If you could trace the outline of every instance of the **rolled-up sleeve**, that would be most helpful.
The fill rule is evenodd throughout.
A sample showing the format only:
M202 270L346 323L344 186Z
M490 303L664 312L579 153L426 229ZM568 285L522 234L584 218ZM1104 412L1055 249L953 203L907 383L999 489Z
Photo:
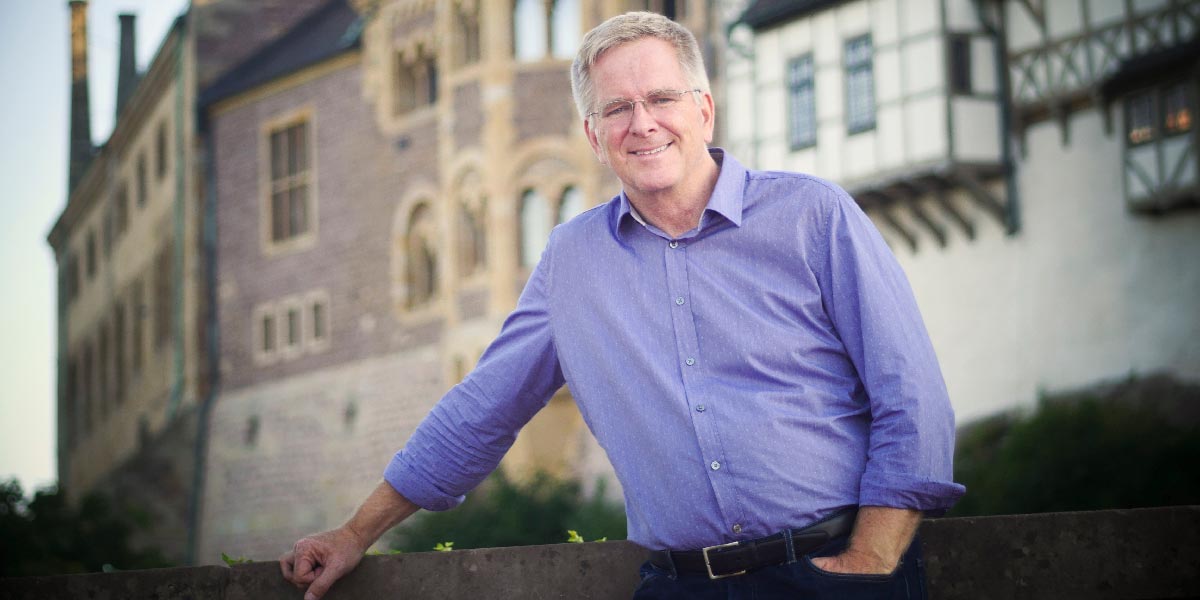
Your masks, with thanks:
M528 281L515 310L505 321L500 334L484 353L474 370L440 400L386 467L384 477L397 491L422 508L436 511L449 509L461 503L465 495L492 472L513 443L519 431L564 383L552 334L547 292L551 283L550 242Z
M874 225L845 192L832 187L826 213L827 261L821 277L825 306L862 382L870 404L871 422L866 466L860 481L860 504L939 512L950 508L966 489L953 481L954 417L946 387L931 343L906 276Z

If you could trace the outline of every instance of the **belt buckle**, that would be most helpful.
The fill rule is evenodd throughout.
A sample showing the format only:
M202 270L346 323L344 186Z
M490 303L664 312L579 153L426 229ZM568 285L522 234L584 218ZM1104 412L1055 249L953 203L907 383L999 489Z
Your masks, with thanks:
M708 576L710 580L714 580L724 578L738 576L747 573L747 569L732 573L718 575L713 572L709 556L709 551L724 548L738 546L741 542L735 542L706 547L701 550L704 560Z

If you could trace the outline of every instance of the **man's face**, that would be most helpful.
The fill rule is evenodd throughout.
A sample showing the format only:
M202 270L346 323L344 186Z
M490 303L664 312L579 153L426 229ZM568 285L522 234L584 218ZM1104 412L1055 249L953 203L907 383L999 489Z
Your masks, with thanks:
M585 129L593 149L600 161L608 165L622 182L627 195L638 198L679 190L690 174L700 173L704 161L711 161L706 145L713 139L714 111L711 94L684 94L669 110L650 111L643 103L635 103L627 123L615 123L598 115L584 121ZM591 69L597 103L591 110L596 110L617 99L641 100L656 90L691 90L672 44L656 38L644 38L606 50ZM696 96L703 96L698 104Z

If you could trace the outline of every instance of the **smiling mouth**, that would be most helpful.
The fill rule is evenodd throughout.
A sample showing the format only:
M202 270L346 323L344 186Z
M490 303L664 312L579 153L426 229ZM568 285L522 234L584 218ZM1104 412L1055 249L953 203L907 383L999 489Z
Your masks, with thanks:
M654 155L662 152L668 148L671 144L670 142L659 147L650 150L640 151L636 151L630 152L636 156L645 156Z

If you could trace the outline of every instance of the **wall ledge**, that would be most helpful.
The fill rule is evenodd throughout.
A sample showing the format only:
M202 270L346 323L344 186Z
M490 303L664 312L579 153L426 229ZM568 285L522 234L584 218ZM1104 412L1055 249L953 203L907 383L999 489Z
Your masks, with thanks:
M1173 507L925 520L920 531L932 599L1200 598L1200 506ZM520 599L549 598L597 600L628 599L638 582L637 569L646 553L632 543L622 541L420 553L365 557L359 568L332 589L327 600L398 596L411 600L459 598ZM0 600L155 598L159 600L210 599L241 600L296 600L300 592L282 580L275 562L260 562L231 567L209 566L95 574L3 579L0 583Z

